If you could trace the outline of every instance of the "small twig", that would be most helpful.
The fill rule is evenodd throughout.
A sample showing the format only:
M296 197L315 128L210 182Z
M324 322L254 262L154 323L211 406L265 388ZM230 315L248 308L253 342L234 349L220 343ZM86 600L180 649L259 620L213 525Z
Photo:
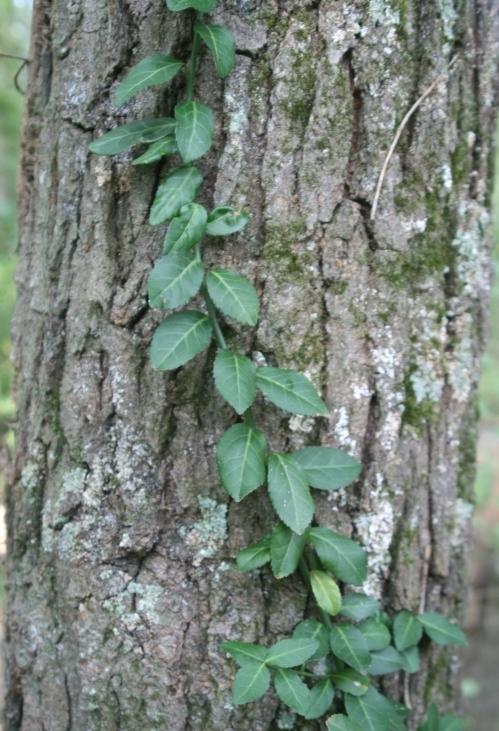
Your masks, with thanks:
M0 52L0 58L6 58L24 62L25 64L30 62L30 59L25 57L13 54L6 53Z
M433 91L438 84L444 77L444 73L442 73L430 85L411 107L403 119L397 130L396 134L388 152L378 179L377 185L370 216L371 222L375 219L381 192L385 177L392 157L400 139L401 135L410 119L423 102ZM451 69L459 55L455 55L446 68L446 72Z
M16 73L13 80L15 88L19 93L23 95L25 94L24 90L20 87L19 82L19 77L26 65L30 63L30 59L25 57L14 54L0 52L0 58L10 59L22 62Z

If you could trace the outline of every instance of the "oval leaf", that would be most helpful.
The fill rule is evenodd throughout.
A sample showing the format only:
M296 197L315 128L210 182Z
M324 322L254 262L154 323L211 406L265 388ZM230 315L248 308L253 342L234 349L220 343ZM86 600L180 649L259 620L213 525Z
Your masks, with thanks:
M159 370L171 370L179 367L207 348L212 336L212 328L208 317L196 311L186 311L170 315L156 330L151 344L150 357L152 366Z
M176 216L183 206L192 202L196 195L203 179L198 170L192 166L178 169L169 174L163 183L159 186L153 203L150 211L149 222L153 225L157 225Z
M328 409L317 393L310 381L302 374L290 369L283 369L271 367L259 367L257 371L257 385L260 390L270 401L283 410L302 415L315 416L328 414Z
M362 674L352 669L347 668L332 675L332 680L335 686L340 690L355 696L363 696L367 691L370 684L369 678Z
M342 714L336 714L327 720L326 725L328 731L366 731L366 729L362 729L356 722L346 716Z
M161 159L167 155L173 154L177 152L177 147L175 139L173 136L169 136L152 143L144 153L133 160L132 164L134 166L153 163Z
M214 378L216 387L224 398L234 409L239 414L243 414L254 402L256 394L256 368L250 359L242 355L236 354L227 349L219 351L216 357L214 367Z
M89 150L94 153L102 155L112 155L117 154L140 142L147 141L147 137L157 135L156 139L160 139L172 134L175 128L176 124L175 120L168 118L152 118L132 122L116 127L90 143Z
M339 588L335 581L326 572L315 570L310 573L311 588L315 598L320 608L327 613L334 616L340 612L342 600Z
M272 570L275 577L279 579L286 577L295 571L298 565L307 541L308 535L306 531L303 535L299 535L290 530L286 525L280 523L274 528L271 539L271 554Z
M267 563L271 561L270 542L270 536L265 536L262 540L240 551L237 556L236 561L239 570L245 572L259 568Z
M327 628L322 623L312 619L308 619L298 624L293 633L293 638L307 638L318 642L318 648L311 658L313 660L321 659L330 653L329 638L329 634Z
M419 671L420 665L420 654L418 646L414 646L404 650L400 653L401 657L402 669L406 672L411 674Z
M196 257L192 257L182 252L176 252L158 260L148 276L148 288L150 304L152 307L165 308L174 308L182 306L187 302L199 291L204 275L203 267Z
M362 465L347 453L337 449L325 447L306 447L294 453L295 458L305 470L311 486L318 489L329 490L335 490L343 488L356 480L361 472Z
M255 644L230 641L222 643L222 649L226 651L241 667L250 663L260 663L264 662L267 656L267 648Z
M311 689L309 697L309 704L305 714L305 718L310 720L319 718L325 714L330 708L333 702L334 692L333 686L327 678L318 683Z
M310 691L297 673L293 670L278 668L274 678L274 684L276 692L281 701L289 707L301 715L305 717L310 701Z
M200 102L194 101L189 101L175 106L175 117L177 121L177 125L175 131L177 143L180 154L184 162L188 163L203 156L211 147L214 128L214 118L213 113L210 107Z
M236 211L230 206L216 207L209 215L206 233L213 236L225 236L233 234L243 229L249 221L249 216L245 213L240 211Z
M345 703L348 715L364 729L371 731L399 731L405 731L405 725L398 714L395 707L391 702L372 687L370 687L365 695L358 697L352 696L347 694L345 697Z
M403 610L396 617L393 625L394 639L396 647L400 652L410 647L418 644L423 634L423 628L417 617L407 611Z
M377 651L382 650L389 646L391 641L390 633L385 624L375 619L369 618L360 624L358 628L362 633L367 641L368 649L371 651Z
M119 106L132 97L139 91L146 88L169 82L178 72L182 67L183 63L170 56L163 54L154 54L143 59L134 66L117 88L114 95L114 102Z
M326 528L312 528L309 533L311 542L325 567L343 582L355 585L360 585L367 579L367 554L358 543Z
M282 640L269 648L266 660L267 665L283 668L289 668L304 664L308 660L312 657L318 648L318 643L314 640L307 638L294 638Z
M362 593L350 592L343 597L343 603L341 613L344 616L354 621L361 621L377 614L380 610L380 605L378 601L372 597Z
M246 325L255 325L258 319L259 307L258 295L252 284L244 277L226 270L217 269L210 271L207 277L207 285L209 294L215 305L226 315Z
M201 241L205 232L207 217L206 209L202 205L195 203L191 203L184 206L180 209L180 215L172 219L167 230L164 243L164 253L169 253L170 251L185 250L191 248Z
M372 675L384 675L400 671L402 668L402 660L398 651L393 647L389 646L383 650L377 652L373 652L371 656L372 660L371 664L368 669L368 673Z
M314 513L314 505L305 475L299 466L290 455L282 454L273 454L269 456L268 484L270 497L275 510L283 522L296 533L302 534L311 523Z
M265 438L262 432L244 424L236 424L226 431L217 448L217 463L222 483L229 494L238 502L260 486L265 480L265 470L266 444Z
M196 24L195 31L202 39L211 52L217 72L222 79L228 76L234 68L236 60L235 53L235 44L234 39L231 33L226 27L218 25L210 25Z
M346 624L339 624L332 627L330 633L330 640L331 648L334 654L348 665L358 671L363 671L367 669L371 662L371 657L368 649L366 640L360 631L354 626Z
M202 12L212 12L216 4L216 0L166 0L167 6L170 11L177 12L189 9L193 9Z
M467 646L468 642L464 633L457 625L451 623L443 616L434 612L429 612L418 615L418 620L423 626L426 633L433 641L440 645L450 645Z
M265 664L249 663L242 666L236 675L233 688L233 698L236 705L240 705L257 700L268 690L270 683L270 674Z

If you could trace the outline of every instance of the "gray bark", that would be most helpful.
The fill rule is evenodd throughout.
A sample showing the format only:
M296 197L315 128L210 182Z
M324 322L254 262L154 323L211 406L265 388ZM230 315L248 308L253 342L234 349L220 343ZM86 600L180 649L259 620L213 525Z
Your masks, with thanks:
M135 169L127 155L111 160L89 155L87 145L97 134L118 122L170 110L182 86L174 84L164 96L148 91L117 112L108 93L134 61L156 49L187 55L191 33L189 16L168 14L162 1L38 0L35 5L21 179L19 295L14 331L19 429L9 498L8 731L224 730L318 729L282 712L274 696L240 709L230 703L233 666L218 649L225 638L270 641L290 631L308 610L305 588L296 577L276 583L267 570L241 576L232 562L238 550L268 530L273 516L263 489L239 505L229 501L219 484L214 458L215 441L234 418L209 380L213 350L171 375L151 371L146 350L161 313L147 308L145 280L152 261L161 253L163 230L147 225L148 206L165 168ZM488 191L497 72L497 24L491 0L225 0L215 16L234 30L239 50L237 71L222 85L205 57L200 69L199 96L216 103L219 121L215 152L203 163L205 203L233 203L252 211L250 231L206 252L209 260L242 270L256 282L262 297L262 318L257 331L229 330L233 341L262 361L303 370L319 385L333 413L330 420L291 419L261 402L256 410L274 448L318 442L348 449L364 462L362 480L342 495L317 495L319 522L357 536L370 551L369 589L383 598L386 609L431 607L458 617L466 594L463 570L471 510L476 416L476 384L489 285ZM436 649L425 654L422 672L410 681L410 695L418 712L429 699L451 705L457 657ZM443 79L409 122L387 174L376 222L368 220L376 180L397 127L409 107L440 73ZM401 700L403 683L392 679L384 688Z

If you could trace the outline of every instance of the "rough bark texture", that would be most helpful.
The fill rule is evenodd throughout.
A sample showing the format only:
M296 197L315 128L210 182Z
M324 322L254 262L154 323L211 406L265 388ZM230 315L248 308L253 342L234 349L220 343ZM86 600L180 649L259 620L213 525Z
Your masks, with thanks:
M109 92L133 62L153 50L167 50L186 58L191 32L189 15L167 13L162 0L39 0L35 2L32 55L22 166L19 292L15 332L19 426L9 514L8 731L220 730L319 729L280 710L275 696L241 709L230 704L233 665L218 650L223 639L271 640L289 631L307 611L307 595L298 578L275 582L267 570L241 576L232 563L237 550L266 532L274 519L263 490L237 506L226 498L217 478L213 445L234 417L214 391L210 376L213 350L173 374L155 374L147 364L147 348L160 314L147 308L145 280L152 261L161 251L163 230L147 225L148 206L167 166L142 170L131 167L127 154L112 160L89 155L87 145L96 134L123 120L171 110L181 85L163 95L149 91L116 112ZM346 448L364 461L363 478L343 495L317 495L319 522L358 536L369 550L371 575L367 588L382 596L388 610L426 606L458 615L466 593L463 570L471 508L476 416L476 383L489 281L489 249L486 236L497 34L492 0L225 0L215 16L234 30L239 50L237 71L222 85L207 58L202 62L198 93L216 103L220 120L214 154L204 163L206 203L231 201L252 211L250 232L208 251L208 259L243 270L256 282L262 297L262 319L257 331L231 329L233 339L260 361L302 369L318 384L332 410L331 420L293 418L260 403L257 410L275 448L319 442ZM449 703L457 664L446 652L432 650L409 688L416 709L429 699ZM388 172L376 223L368 220L377 176L402 115L440 73L442 80L408 125ZM384 687L401 699L402 682L391 680Z

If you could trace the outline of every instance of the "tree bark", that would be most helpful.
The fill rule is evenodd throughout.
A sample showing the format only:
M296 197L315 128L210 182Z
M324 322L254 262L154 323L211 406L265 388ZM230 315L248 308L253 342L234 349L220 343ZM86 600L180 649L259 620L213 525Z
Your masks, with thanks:
M21 176L19 295L14 327L19 427L9 499L9 570L7 731L160 731L319 729L320 725L291 718L270 693L262 702L236 709L229 698L234 668L218 647L223 640L271 641L289 631L307 612L307 593L297 577L276 582L267 570L240 575L232 560L239 549L267 532L274 518L263 489L240 504L231 503L219 483L214 458L215 442L234 417L214 390L210 375L213 349L171 375L154 372L147 363L148 343L162 314L147 307L145 281L152 262L161 253L163 230L147 225L148 206L169 164L137 170L126 153L116 159L93 157L86 148L95 135L121 121L169 112L182 89L180 79L164 93L146 92L117 111L109 93L133 62L156 50L188 56L192 17L168 12L162 0L36 1ZM256 410L274 449L317 442L348 449L364 463L362 479L345 493L317 495L318 522L358 537L369 551L370 577L367 588L382 598L387 610L429 608L459 616L466 593L464 572L473 490L477 378L489 289L490 247L487 232L493 117L497 99L498 17L491 0L224 0L214 16L233 30L239 51L237 69L225 83L217 81L209 59L203 55L197 94L216 106L219 122L214 153L204 162L204 202L242 206L252 213L250 230L207 252L210 261L244 271L261 292L262 318L256 331L228 329L229 335L258 361L301 369L319 386L332 412L330 421L290 417L260 402ZM457 664L455 655L435 649L425 653L422 671L410 681L409 692L418 717L429 700L452 706ZM387 172L375 222L369 218L377 177L403 115L439 75L439 83L408 122ZM403 700L403 678L384 682L392 696Z

